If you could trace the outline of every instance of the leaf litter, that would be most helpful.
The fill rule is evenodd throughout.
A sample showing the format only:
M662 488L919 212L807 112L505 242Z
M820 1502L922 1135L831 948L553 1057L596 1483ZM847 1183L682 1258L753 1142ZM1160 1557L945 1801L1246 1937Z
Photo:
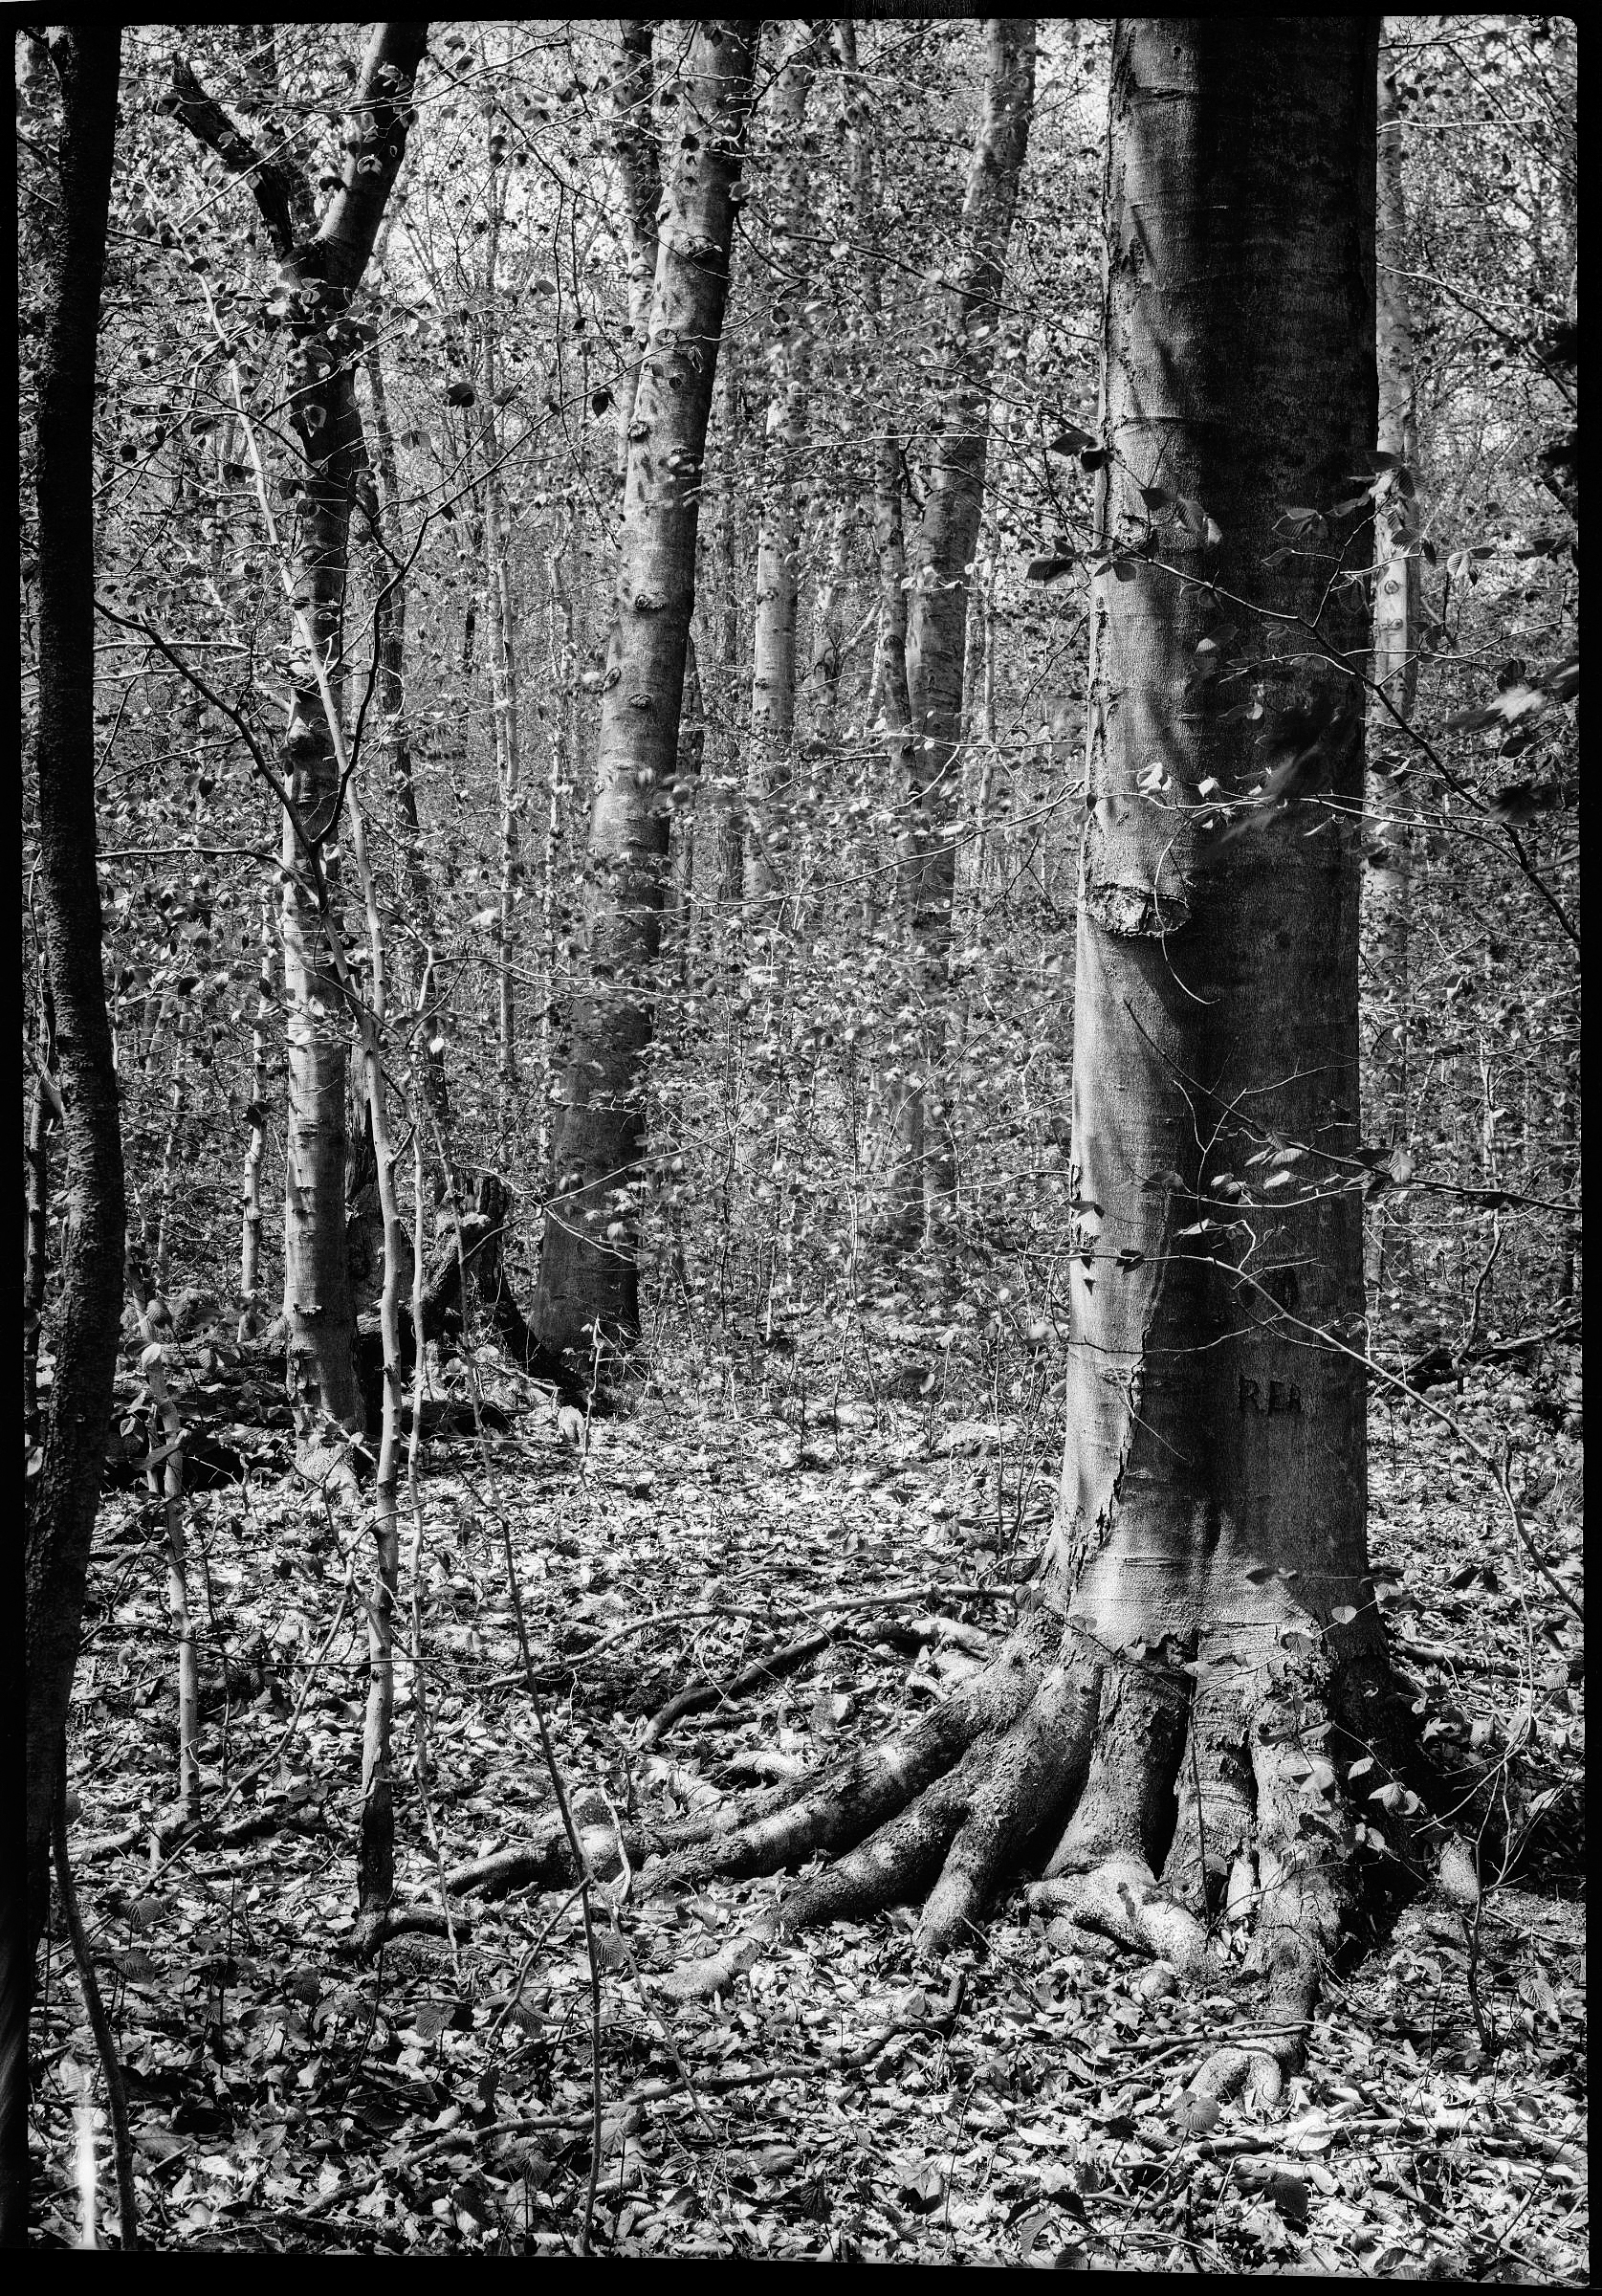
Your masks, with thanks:
M743 1935L775 1885L719 1883L619 1908L602 1932L603 2124L594 2253L864 2259L1582 2283L1588 2261L1584 1950L1576 1827L1585 1745L1580 1623L1525 1559L1469 1451L1421 1407L1373 1410L1372 1555L1398 1661L1415 1682L1425 1735L1498 1758L1512 1825L1544 1846L1534 1873L1486 1886L1479 1918L1422 1901L1327 1988L1305 2070L1275 2118L1188 2095L1188 2069L1250 2010L1228 1994L1187 1996L1162 1971L1002 1903L979 1944L933 1973L911 1956L911 1910L790 1940L705 1999L670 2003L652 1980ZM460 1972L443 1936L399 1935L366 1967L350 1958L357 1756L366 1656L354 1606L337 1609L363 1527L284 1478L193 1501L207 1665L203 1779L221 1824L257 1820L255 1839L150 1849L175 1764L161 1550L143 1500L108 1498L99 1527L70 1743L81 1894L128 2078L145 2236L158 2246L454 2253L574 2251L590 2154L589 1972L575 1901L456 1899ZM956 1405L949 1349L939 1397L848 1396L810 1414L786 1396L653 1380L631 1417L594 1423L579 1451L538 1411L479 1451L440 1451L423 1482L431 1803L449 1864L522 1840L551 1803L522 1682L500 1539L509 1526L533 1654L570 1792L661 1816L715 1807L926 1703L1004 1634L1048 1517L1060 1426ZM70 1969L54 1947L35 2033L36 2232L45 2245L77 2241L73 2114L93 2052ZM1493 1370L1452 1405L1465 1435L1523 1435L1525 1512L1551 1573L1579 1594L1578 1428L1530 1417L1527 1380ZM398 1899L437 1908L402 1666L397 1693ZM826 1630L830 1639L771 1676L757 1662ZM650 1720L686 1690L712 1694L647 1740Z

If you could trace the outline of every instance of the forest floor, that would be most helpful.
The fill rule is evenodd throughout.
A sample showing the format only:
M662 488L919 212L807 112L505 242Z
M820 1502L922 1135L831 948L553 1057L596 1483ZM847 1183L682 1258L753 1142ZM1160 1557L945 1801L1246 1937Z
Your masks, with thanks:
M1241 2010L1229 1997L1153 1992L1133 1956L1072 1949L1010 1894L978 1947L933 1974L912 1962L910 1911L786 1942L710 2002L671 2005L650 1980L741 1930L773 1883L722 1884L598 1915L603 2143L593 2252L1321 2272L1583 2284L1588 2268L1582 1844L1486 1887L1479 1922L1424 1900L1327 1990L1305 2072L1275 2117L1183 2104L1187 2076ZM283 1438L263 1432L250 1483L192 1501L193 1590L212 1702L200 1745L206 1796L221 1821L259 1808L274 1827L252 1843L152 1853L147 1828L172 1796L176 1738L160 1512L143 1496L107 1498L99 1525L70 1751L77 1887L130 2088L143 2239L164 2248L566 2252L575 2248L592 2149L591 1976L578 1905L556 1898L457 1899L472 1934L395 1938L374 1965L353 1960L353 1851L366 1644L345 1565L365 1561L361 1528L287 1477ZM410 1667L403 1667L397 1733L401 1898L437 1905L443 1868L524 1836L552 1799L521 1670L501 1530L506 1527L557 1754L570 1788L662 1817L786 1774L933 1699L1004 1634L1050 1514L1057 1435L1035 1410L834 1393L801 1416L800 1357L762 1385L716 1366L651 1386L632 1417L595 1423L582 1450L537 1405L501 1436L435 1449L421 1483L428 1792L419 1792ZM1581 1623L1524 1556L1493 1490L1457 1434L1415 1402L1372 1414L1372 1555L1400 1661L1419 1684L1429 1735L1503 1753L1516 1821L1579 1842L1583 1758ZM1577 1383L1566 1350L1542 1374L1483 1371L1430 1398L1482 1445L1519 1444L1533 1537L1563 1584L1580 1594ZM75 2148L95 2055L64 1936L55 1935L35 2034L36 2236L47 2246L80 2239ZM796 1672L645 1740L646 1719L675 1692L830 1625L840 1636ZM95 2114L102 2210L115 2219L104 2116Z

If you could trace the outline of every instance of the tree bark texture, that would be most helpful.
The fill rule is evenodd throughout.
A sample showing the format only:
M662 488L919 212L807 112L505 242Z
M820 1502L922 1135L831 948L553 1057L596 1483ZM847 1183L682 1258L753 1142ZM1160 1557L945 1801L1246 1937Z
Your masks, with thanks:
M626 490L629 440L642 365L649 350L651 310L658 254L658 215L662 201L661 166L654 122L653 20L628 18L620 22L611 92L614 146L624 188L630 342L618 391L618 475Z
M982 515L990 417L989 393L1004 290L1005 264L1034 105L1035 19L989 19L986 92L965 192L959 254L953 264L945 324L943 416L933 457L924 510L910 552L912 579L905 644L912 732L908 826L903 837L898 887L911 930L914 1002L921 1007L922 1053L891 1093L897 1129L889 1220L909 1239L924 1231L954 1196L955 1167L948 1130L928 1123L928 1084L941 1064L945 971L952 935L964 668L970 581Z
M285 160L265 160L203 90L183 58L176 59L169 106L191 133L250 182L279 259L279 298L289 340L288 409L301 458L296 573L318 662L297 663L282 767L294 812L283 826L281 915L288 1051L285 1199L285 1311L289 1332L289 1372L302 1468L319 1474L342 1454L342 1436L362 1429L354 1354L354 1308L344 1233L345 1104L349 1030L319 904L338 890L340 780L316 673L321 666L339 701L344 683L343 627L352 510L366 465L353 375L362 342L350 311L405 152L413 84L426 46L427 25L406 21L374 26L346 120L343 179L318 221L307 179ZM321 857L321 887L304 850L308 841Z
M1376 182L1376 346L1378 384L1377 449L1394 467L1381 469L1377 482L1374 544L1373 677L1383 695L1371 715L1371 736L1376 771L1384 760L1404 761L1402 742L1393 713L1410 721L1416 697L1422 570L1415 507L1418 446L1403 199L1400 129L1394 74L1388 53L1382 51L1378 73ZM1384 1137L1404 1144L1409 1133L1411 994L1412 829L1406 821L1380 822L1383 863L1366 876L1368 945L1373 950L1383 1004L1391 1014L1385 1074ZM1375 1203L1373 1271L1376 1292L1412 1283L1411 1242L1405 1193L1394 1202L1383 1196ZM1398 810L1411 810L1404 795Z
M54 1003L58 1086L63 1106L65 1227L61 1287L55 1326L55 1365L38 1473L31 1479L25 1534L27 1949L35 1947L47 1913L51 1818L78 1643L86 1570L111 1410L121 1302L125 1211L117 1081L102 972L102 920L97 875L93 515L95 384L121 51L119 29L89 24L50 28L47 37L63 97L57 166L61 198L48 261L47 321L37 400L39 904ZM27 1991L26 1966L8 1966L5 2010L4 2112L27 2111L19 2008Z
M645 1057L651 1032L649 980L659 946L667 846L667 796L676 773L683 681L694 585L695 542L708 418L728 282L735 188L742 163L757 27L735 19L697 22L684 78L651 307L649 350L643 364L631 430L617 607L603 692L597 785L590 822L586 894L592 975L574 1010L573 1053L555 1144L556 1188L547 1203L537 1318L541 1338L555 1349L589 1351L595 1337L628 1345L639 1333L636 1255Z
M802 18L787 26L772 92L766 175L770 189L766 446L756 587L745 884L746 901L767 905L747 915L751 926L776 928L780 921L772 905L783 897L777 857L788 847L787 793L793 773L801 519L800 467L807 422L807 333L794 239L805 225L809 172L803 138L806 108L819 45L818 28Z
M388 763L412 936L418 950L413 968L414 990L424 992L436 935L436 903L418 814L410 727L406 712L406 595L398 468L379 345L369 341L363 361L373 412L377 484L371 498L374 600L374 636L380 724ZM430 1024L424 1027L423 1084L427 1105L449 1158L450 1136L449 1089L443 1049Z
M1092 605L1088 812L1082 851L1075 1033L1073 1151L1080 1252L1073 1269L1067 1456L1054 1580L1074 1615L1114 1647L1140 1637L1239 1635L1239 1623L1284 1621L1287 1594L1277 1578L1254 1592L1246 1572L1264 1565L1305 1574L1295 1599L1322 1624L1343 1604L1361 1613L1345 1640L1378 1638L1365 1564L1365 1380L1349 1346L1363 1316L1359 1199L1350 1186L1358 1135L1356 816L1362 801L1361 713L1352 703L1369 639L1360 585L1327 592L1337 566L1366 564L1366 505L1269 568L1286 504L1329 501L1373 438L1372 29L1355 19L1302 19L1260 26L1249 42L1226 20L1122 20L1114 41L1105 365L1107 469L1099 479L1100 546L1134 554L1096 577ZM1315 799L1279 800L1224 828L1199 785L1244 796L1263 784L1275 744L1305 720L1326 728ZM1204 667L1239 610L1264 717L1240 717ZM1162 489L1202 514L1158 526L1149 559L1141 489ZM1306 628L1248 620L1251 608L1306 619Z
M254 1336L260 1327L259 1297L263 1223L261 1171L266 1140L267 1033L274 998L274 960L275 940L271 905L265 893L262 897L257 960L257 1000L252 1037L251 1100L246 1112L247 1142L243 1164L241 1192L240 1342Z
M54 1010L47 964L42 953L37 974L40 1004L35 1058L38 1070L31 1095L28 1140L25 1155L27 1167L23 1306L24 1455L31 1457L40 1442L42 1426L38 1399L38 1357L48 1276L51 1131L64 1114L55 1074L55 1059Z

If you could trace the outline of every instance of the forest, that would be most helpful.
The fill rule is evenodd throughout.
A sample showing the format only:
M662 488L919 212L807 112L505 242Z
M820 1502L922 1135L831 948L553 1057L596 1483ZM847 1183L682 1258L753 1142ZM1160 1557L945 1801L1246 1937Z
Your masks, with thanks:
M24 1507L0 2048L0 2246L868 2261L1586 2284L1587 2218L1580 1167L1576 25L1544 14L998 20L946 6L845 18L17 24Z

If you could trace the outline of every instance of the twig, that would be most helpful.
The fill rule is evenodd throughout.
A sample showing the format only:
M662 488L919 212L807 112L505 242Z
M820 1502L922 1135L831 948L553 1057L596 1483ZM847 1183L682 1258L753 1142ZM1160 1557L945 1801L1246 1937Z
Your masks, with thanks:
M118 2186L121 2242L124 2253L136 2252L140 2246L126 2087L109 2021L99 1991L74 1886L69 1853L66 1814L65 1764L63 1760L55 1797L53 1821L54 1852L63 1909L85 2005L106 2086Z
M857 2047L832 2053L831 2063L845 2069L860 2069L892 2041L903 2036L934 2036L949 2042L961 2007L965 1984L965 1973L958 1969L940 2010L933 2016L918 2019L897 2020Z
M414 1351L412 1423L407 1452L408 1501L412 1517L412 1534L409 1560L411 1648L417 1781L426 1827L432 1850L440 1904L456 1978L461 1976L460 1948L447 1887L442 1848L429 1788L428 1715L423 1657L422 1585L424 1525L418 1475L426 1364L423 1307L424 1278L423 1158L421 1130L414 1116L413 1156L412 1316Z
M526 2116L477 2125L467 2121L409 2151L408 2163L462 2143L472 2147L498 2136L582 2130L591 2120L591 2113L573 2113ZM698 2074L693 2082L682 2076L666 2077L641 2085L619 2101L618 2115L622 2118L644 2105L657 2103L698 2087L703 2093L722 2093L779 2079L791 2068L773 2064L732 2072Z
M787 1615L796 1621L830 1615L845 1616L944 1599L998 1601L1016 1597L1018 1587L985 1582L943 1581L889 1589L876 1595L844 1600L833 1598L800 1606ZM652 1627L674 1624L700 1618L743 1619L771 1623L779 1615L771 1605L763 1608L714 1603L682 1607L623 1622L584 1649L542 1670L538 1680L550 1682L588 1663L619 1642ZM491 1678L482 1689L511 1688L525 1678L521 1670Z
M803 1638L745 1666L723 1686L711 1682L680 1691L663 1705L651 1718L644 1733L644 1745L657 1744L679 1719L688 1713L725 1704L767 1681L778 1680L799 1668L828 1646L835 1637L826 1629Z
M587 2257L590 2226L600 2176L602 2141L601 1976L590 1900L594 1877L575 1821L536 1684L508 1521L503 1512L499 1515L508 1578L526 1689L556 1800L579 1878L579 1891L590 1976L592 2041L592 2137L589 2185L579 2238L579 2254Z
M1514 1356L1549 1342L1558 1342L1578 1337L1582 1329L1580 1318L1568 1319L1549 1327L1510 1339L1492 1342L1482 1342L1463 1351L1463 1360L1473 1362L1482 1362ZM1571 1206L1553 1205L1547 1207L1572 1210Z

